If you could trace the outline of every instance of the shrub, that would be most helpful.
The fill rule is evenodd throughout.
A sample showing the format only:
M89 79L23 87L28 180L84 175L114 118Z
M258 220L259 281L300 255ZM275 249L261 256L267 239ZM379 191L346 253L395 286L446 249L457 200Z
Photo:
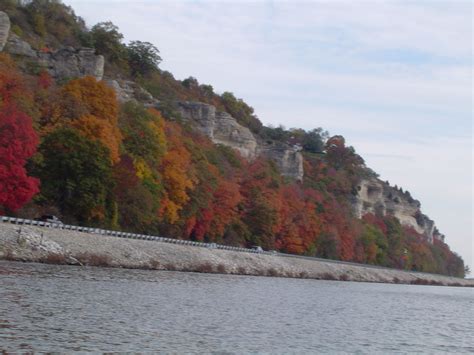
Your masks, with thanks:
M267 276L276 277L280 275L280 273L274 268L269 268L267 271Z
M13 253L11 249L7 248L5 248L3 254L3 259L9 261L13 261L17 260L17 259Z
M160 269L160 262L156 260L152 259L150 259L148 265L149 269L155 270Z
M112 266L112 262L110 257L108 255L102 254L97 254L85 252L77 255L76 258L81 264L89 266L100 266L105 267Z
M219 264L217 267L217 272L223 274L225 274L227 270L226 269L225 265L223 264Z
M348 281L349 279L348 275L347 274L343 274L339 276L339 280L342 281Z
M49 264L55 264L62 265L67 264L65 255L57 253L52 253L45 256L43 257L38 260L39 262Z
M420 278L413 280L409 283L411 284L418 285L427 285L429 284L428 280L422 279L418 279Z
M320 279L325 280L337 280L337 278L332 274L327 272L325 273L324 273L320 275Z
M306 279L309 278L309 274L305 271L301 271L298 276L300 278Z
M204 262L204 263L197 265L195 269L196 272L205 273L213 273L214 271L213 265L209 262Z
M462 286L461 284L457 282L452 282L454 283L448 283L448 286L456 287L460 287ZM469 285L468 285L468 287L473 287Z
M177 271L178 269L176 265L171 263L167 263L165 266L165 269L169 271Z

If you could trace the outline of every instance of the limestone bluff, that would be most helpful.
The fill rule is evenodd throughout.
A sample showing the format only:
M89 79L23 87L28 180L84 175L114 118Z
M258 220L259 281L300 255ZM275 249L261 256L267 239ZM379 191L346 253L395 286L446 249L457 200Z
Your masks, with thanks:
M122 102L136 100L148 106L160 108L160 102L148 92L132 81L127 81L116 78L104 78L104 57L96 54L93 48L81 48L63 47L53 51L44 52L35 50L26 42L10 31L11 24L8 15L0 10L0 51L4 51L15 57L27 58L29 62L47 70L54 79L66 79L87 76L92 76L99 80L104 80L116 91L118 99ZM188 101L176 103L180 116L189 122L199 131L211 139L213 143L228 146L238 151L246 159L251 160L262 155L274 161L278 167L281 174L291 179L302 181L304 177L303 156L300 147L278 142L266 142L254 135L248 128L241 125L230 115L226 112L218 112L214 106L205 103ZM419 233L424 235L431 244L435 238L444 242L444 236L437 229L434 222L421 212L421 204L409 195L374 177L362 179L357 186L357 190L351 198L351 202L355 216L360 218L366 213L396 216L402 225L412 227Z

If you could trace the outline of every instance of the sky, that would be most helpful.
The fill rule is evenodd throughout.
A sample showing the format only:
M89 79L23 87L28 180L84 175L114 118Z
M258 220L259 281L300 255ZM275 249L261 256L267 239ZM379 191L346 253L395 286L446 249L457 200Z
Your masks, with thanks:
M124 35L125 41L138 40L151 42L159 49L163 60L160 67L171 72L178 80L193 76L201 83L213 85L215 92L230 91L253 107L258 117L266 125L311 129L321 127L333 134L342 134L380 177L409 191L422 205L422 211L435 221L439 230L446 235L446 242L474 270L473 211L473 128L472 124L473 76L473 4L469 1L246 1L64 0L90 26L102 21L112 21Z

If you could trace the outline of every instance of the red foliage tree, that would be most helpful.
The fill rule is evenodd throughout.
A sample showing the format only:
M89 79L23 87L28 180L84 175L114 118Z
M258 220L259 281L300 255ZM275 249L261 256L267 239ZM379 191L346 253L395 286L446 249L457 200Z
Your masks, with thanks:
M307 193L297 185L293 184L280 187L280 197L281 201L280 205L278 223L278 230L276 234L276 241L275 246L279 249L292 253L302 254L308 251L311 245L313 245L321 231L321 224L316 212L316 202L317 194Z
M230 223L238 217L237 205L241 202L242 198L239 190L239 186L236 182L220 180L218 185L213 194L212 199L208 206L200 211L199 218L192 218L187 221L187 231L188 235L193 234L197 240L204 240L204 236L208 236L210 240L217 241L217 239L223 235L226 228Z
M15 105L10 103L5 103L2 107L0 113L0 214L3 208L14 211L22 206L32 198L35 194L39 192L39 180L28 176L25 167L27 161L36 151L39 140L32 126L31 118L25 114L19 111Z

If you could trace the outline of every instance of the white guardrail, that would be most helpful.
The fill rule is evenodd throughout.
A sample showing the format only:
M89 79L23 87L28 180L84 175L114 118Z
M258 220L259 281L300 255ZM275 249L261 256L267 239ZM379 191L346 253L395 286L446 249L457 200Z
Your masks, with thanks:
M161 242L214 249L269 255L284 257L298 258L317 261L366 267L371 268L390 270L399 270L382 266L335 260L308 256L289 254L272 251L261 251L253 249L238 247L228 246L215 243L209 243L175 239L149 235L117 231L63 224L11 217L1 216L0 222L21 225L27 225L40 227L44 227L74 231L92 234L103 235L123 238L144 240ZM405 270L403 270L412 273L418 273L429 274L431 273Z
M122 238L146 240L177 244L215 249L229 250L233 251L266 254L273 254L272 252L258 251L259 250L238 247L228 246L215 243L209 243L175 239L171 238L166 238L157 236L133 233L85 227L65 224L40 221L28 219L17 218L13 217L1 216L0 221L4 223L9 223L19 225L28 225L33 226L67 230L93 234L110 236Z

